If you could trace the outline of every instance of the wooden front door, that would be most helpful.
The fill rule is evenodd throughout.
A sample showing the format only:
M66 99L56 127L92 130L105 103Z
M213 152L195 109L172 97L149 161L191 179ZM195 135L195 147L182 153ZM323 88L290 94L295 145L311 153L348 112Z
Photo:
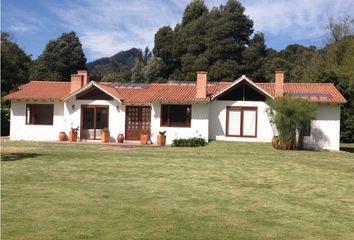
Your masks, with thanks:
M150 132L151 124L151 107L141 106L127 106L126 109L126 131L125 135L127 140L139 140L141 131L145 130L149 132Z

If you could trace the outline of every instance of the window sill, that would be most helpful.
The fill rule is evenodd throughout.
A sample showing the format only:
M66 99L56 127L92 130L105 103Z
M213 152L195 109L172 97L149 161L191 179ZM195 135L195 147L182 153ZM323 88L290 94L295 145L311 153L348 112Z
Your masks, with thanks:
M160 125L160 127L169 128L191 128L191 126L170 126Z
M224 135L227 137L232 137L247 138L257 138L257 136L248 136L234 135Z

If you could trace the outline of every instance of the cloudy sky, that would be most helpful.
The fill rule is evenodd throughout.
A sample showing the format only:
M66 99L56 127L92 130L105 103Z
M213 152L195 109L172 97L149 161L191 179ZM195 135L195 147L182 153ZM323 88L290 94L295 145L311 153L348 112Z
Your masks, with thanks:
M47 42L58 37L62 32L75 31L78 35L83 45L84 51L89 61L102 57L110 56L121 50L126 50L132 47L145 48L145 46L153 47L154 34L161 27L167 25L173 26L181 20L184 9L191 0L63 0L59 1L43 0L2 0L1 12L2 30L12 33L13 39L29 54L35 59L43 50ZM327 21L330 16L339 17L346 15L354 16L353 0L240 0L246 9L246 13L254 22L254 29L265 33L267 46L279 50L293 43L321 46L325 39ZM227 0L204 0L210 10L214 6L225 4Z

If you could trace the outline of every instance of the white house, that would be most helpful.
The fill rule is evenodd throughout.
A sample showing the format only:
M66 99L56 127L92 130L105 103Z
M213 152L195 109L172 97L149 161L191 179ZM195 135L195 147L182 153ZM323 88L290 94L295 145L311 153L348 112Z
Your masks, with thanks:
M166 131L167 143L171 143L173 139L180 138L201 137L207 140L242 141L257 142L270 142L276 131L271 124L267 111L266 99L287 96L303 98L318 103L316 119L311 122L311 130L305 140L305 148L339 150L340 126L340 104L347 102L333 84L323 83L284 83L284 72L276 72L275 83L255 83L244 75L233 82L207 82L207 72L197 72L197 81L193 83L181 82L155 83L150 84L118 83L100 83L88 80L88 71L81 70L71 76L71 82L32 81L20 87L19 91L7 95L5 99L11 100L11 111L10 140L30 140L47 141L58 140L59 132L69 132L71 128L79 127L79 140L91 140L100 139L100 132L105 126L110 129L111 141L116 141L118 134L124 134L126 140L138 140L141 131L146 130L150 132L151 140L155 144L158 131Z

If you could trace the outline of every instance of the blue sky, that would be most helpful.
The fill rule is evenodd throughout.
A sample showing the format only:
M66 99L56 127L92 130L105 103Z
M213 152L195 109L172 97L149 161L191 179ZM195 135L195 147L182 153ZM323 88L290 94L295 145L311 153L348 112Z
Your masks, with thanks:
M145 48L145 46L153 47L154 34L162 26L169 25L173 27L181 20L184 9L191 0L62 0L58 1L46 0L2 0L1 12L2 30L12 33L13 39L29 54L35 59L43 50L48 41L57 38L62 32L75 31L78 35L83 45L84 51L89 62L100 57L110 56L121 50L126 50L132 47ZM354 7L353 0L240 0L246 9L246 13L254 22L254 29L265 33L267 46L279 50L293 43L321 46L326 38L326 27L329 16L342 17L346 15L354 16ZM210 9L221 4L225 4L227 0L204 0Z

